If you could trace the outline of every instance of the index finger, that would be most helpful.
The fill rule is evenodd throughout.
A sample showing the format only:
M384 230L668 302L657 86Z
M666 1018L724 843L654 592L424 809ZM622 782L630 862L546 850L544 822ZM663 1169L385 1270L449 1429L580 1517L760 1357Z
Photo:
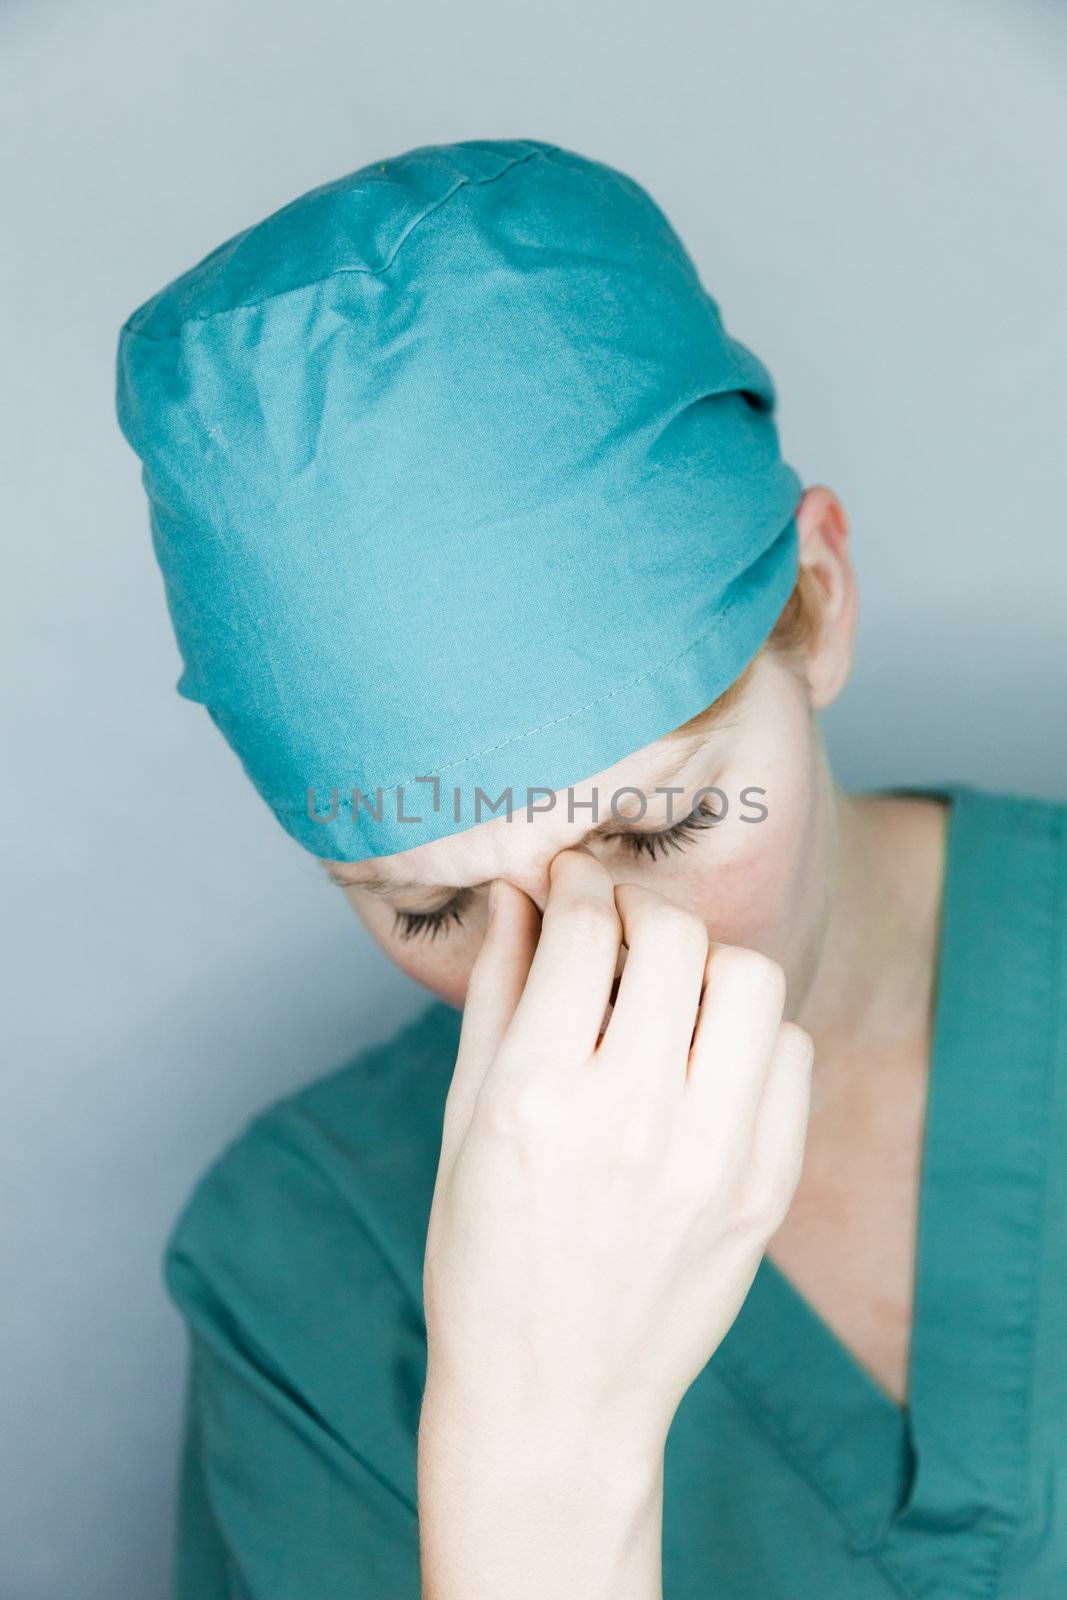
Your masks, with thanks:
M550 865L550 890L542 917L541 933L525 985L506 1035L509 1042L528 1041L562 1066L587 1061L594 1051L615 975L622 930L614 894L614 878L592 853L579 846L560 851Z

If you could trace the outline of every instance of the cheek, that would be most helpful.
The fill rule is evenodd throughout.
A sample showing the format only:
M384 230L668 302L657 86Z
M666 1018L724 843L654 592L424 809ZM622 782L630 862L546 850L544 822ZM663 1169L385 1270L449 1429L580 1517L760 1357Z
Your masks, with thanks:
M758 799L767 809L767 816L755 822L740 819L756 815L754 804L743 805L731 798L731 811L718 827L702 839L697 849L671 869L671 883L662 882L662 891L681 900L704 920L712 940L754 948L782 964L788 974L797 971L803 962L803 952L820 915L821 858L817 847L813 796L805 791L774 790Z
M385 951L399 968L432 993L458 1009L462 1009L475 951L466 959L445 950L439 935L434 949L434 942L427 940L420 944L418 936L409 942L393 941ZM448 941L468 945L468 940L456 940L456 934L451 934Z
M693 859L691 871L685 873L686 900L705 922L711 938L723 942L765 949L768 935L776 935L784 917L790 864L786 852L768 835L769 821L752 824L724 821L717 837L702 844Z
M447 932L439 931L435 938L419 933L408 939L402 938L392 909L380 906L366 909L357 904L357 913L374 940L392 962L409 977L449 1004L462 1009L472 966L484 934L485 912L476 908L466 916L462 926L451 925Z
M777 703L732 762L723 786L730 800L730 811L702 850L695 876L696 891L711 938L752 947L780 962L790 976L799 974L805 966L812 940L817 937L825 893L827 834L818 750L806 701L790 683L783 683ZM758 814L758 807L766 808L766 816L746 821Z

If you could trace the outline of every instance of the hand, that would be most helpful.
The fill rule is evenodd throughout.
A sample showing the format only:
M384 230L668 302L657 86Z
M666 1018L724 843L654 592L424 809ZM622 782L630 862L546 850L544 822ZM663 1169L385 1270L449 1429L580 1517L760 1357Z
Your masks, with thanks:
M592 854L579 847L556 856L543 920L530 898L504 880L495 880L495 907L470 979L455 1070L446 1103L441 1153L426 1242L424 1293L428 1350L427 1391L435 1417L449 1416L487 1437L528 1426L538 1438L599 1439L660 1454L677 1405L738 1314L767 1243L785 1216L799 1180L808 1115L812 1041L796 1024L782 1021L786 982L780 965L752 950L711 941L701 920L646 887L614 880ZM600 1037L622 943L626 959L609 1024Z

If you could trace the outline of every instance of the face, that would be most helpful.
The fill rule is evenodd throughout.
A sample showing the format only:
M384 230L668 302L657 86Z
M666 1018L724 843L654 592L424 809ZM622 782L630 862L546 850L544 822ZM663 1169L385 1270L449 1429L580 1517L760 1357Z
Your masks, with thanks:
M554 808L528 818L524 809L405 852L352 864L325 862L377 943L402 970L457 1009L464 1003L471 968L484 936L489 882L505 877L545 909L551 860L562 849L581 843L597 855L617 881L642 882L702 918L711 940L755 948L782 965L788 980L785 1016L797 1018L816 972L837 875L839 799L814 713L835 700L851 670L857 608L856 585L847 547L848 520L834 491L820 484L806 489L796 512L800 561L819 593L818 628L798 659L764 647L746 684L720 723L698 732L678 730L586 780L561 793Z
M787 1015L796 1015L814 971L826 909L834 821L833 788L814 714L810 682L792 663L765 648L757 658L752 676L721 724L699 734L669 735L573 787L573 820L568 820L567 790L561 791L554 809L528 819L523 809L405 852L353 864L327 863L373 937L392 960L421 984L457 1008L463 1006L470 970L484 936L489 882L504 876L544 910L555 853L580 842L594 852L617 881L642 882L702 918L712 940L755 948L782 964L788 978ZM365 885L370 877L386 880L376 893Z

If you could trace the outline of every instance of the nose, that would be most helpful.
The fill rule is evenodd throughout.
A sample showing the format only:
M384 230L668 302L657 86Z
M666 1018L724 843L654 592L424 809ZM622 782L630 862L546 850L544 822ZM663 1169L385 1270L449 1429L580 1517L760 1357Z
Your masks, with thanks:
M523 870L513 870L506 875L510 881L526 893L543 916L551 886L550 871L552 863L564 849L577 850L589 855L594 855L585 846L566 846L543 862L535 864ZM625 964L628 947L621 931L610 1001L614 1002L620 978Z
M544 858L520 865L510 864L507 870L502 870L500 874L525 893L534 903L543 916L551 888L551 867L557 856L567 850L576 851L595 859L594 852L582 845L561 845L559 849Z

